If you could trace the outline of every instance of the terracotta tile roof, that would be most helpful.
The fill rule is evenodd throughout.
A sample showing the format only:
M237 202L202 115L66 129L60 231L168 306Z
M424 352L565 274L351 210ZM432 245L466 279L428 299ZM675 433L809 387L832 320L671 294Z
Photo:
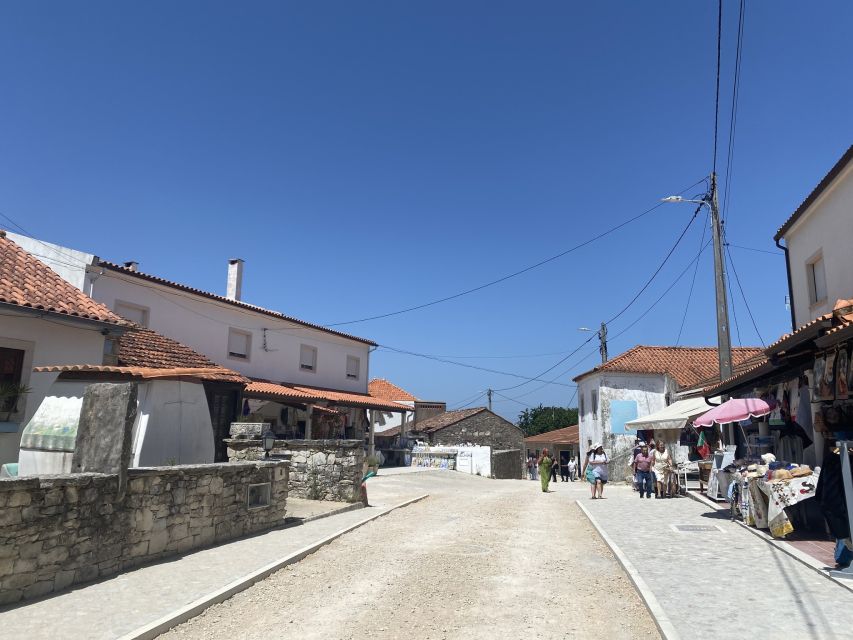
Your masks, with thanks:
M366 394L339 391L286 383L276 383L267 381L253 380L246 388L244 393L251 397L261 397L276 400L290 400L305 403L326 401L336 405L351 406L395 412L406 411L411 413L412 407L385 400L378 399Z
M370 381L368 387L368 391L371 396L381 399L401 402L404 401L413 402L418 400L415 396L387 380L379 378Z
M231 379L222 372L226 370L220 367L206 368L182 368L178 367L168 368L96 365L52 365L36 367L32 370L36 372L87 373L107 374L124 376L137 379L184 378L207 380L218 380Z
M147 328L136 327L119 338L118 363L122 366L155 368L159 369L180 368L207 370L211 373L205 374L205 379L248 383L249 379L234 371L221 366L187 346L170 338L161 335Z
M739 362L733 366L733 373L732 378L737 377L768 361L768 359L764 352L753 355ZM720 382L719 375L715 375L702 380L695 384L695 388L699 388L704 389L717 386Z
M847 150L815 188L806 198L795 211L778 230L773 238L778 241L787 232L848 165L853 159L853 144Z
M528 437L525 438L525 444L563 444L570 445L579 443L579 425L574 425L567 427L558 429Z
M410 431L420 433L432 433L448 427L461 421L477 414L489 410L483 407L471 408L445 412L431 417L416 424L410 428Z
M100 260L97 265L106 269L121 273L200 296L297 324L320 331L373 346L378 346L376 342L298 319L279 312L267 309L241 301L235 300L162 278L125 267L108 261Z
M63 279L46 265L20 247L6 236L4 231L0 231L0 302L34 310L39 310L58 315L121 326L131 326L129 322L115 314L102 304L95 301Z
M719 376L718 352L716 347L676 347L639 345L598 366L575 377L574 382L595 373L611 371L615 372L649 374L669 374L682 389L695 387L703 380ZM734 367L750 358L764 354L760 347L734 347L731 352Z

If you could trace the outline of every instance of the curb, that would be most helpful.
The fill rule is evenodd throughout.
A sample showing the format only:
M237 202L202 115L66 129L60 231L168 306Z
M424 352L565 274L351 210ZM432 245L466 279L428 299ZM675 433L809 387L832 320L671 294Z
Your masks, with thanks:
M631 580L653 619L662 637L666 640L680 640L681 636L651 590L627 557L609 536L605 532L588 510L580 501L576 501L577 505L588 519L599 535L610 549Z
M405 507L429 497L429 494L424 494L395 505L361 520L289 555L279 559L228 584L220 589L208 594L161 618L121 636L117 640L151 640L172 628L197 616L211 606L222 602L262 580L285 566L296 563L339 537L397 509Z
M321 519L356 510L365 508L362 502L356 502L337 510L306 517L301 519L297 522L285 523L282 528L289 528L298 526Z
M788 555L829 580L846 589L853 592L853 584L849 584L846 580L833 577L825 568L823 564L807 554L792 546L783 540L776 539L763 531L750 526L738 520L731 521L760 538L775 548ZM726 511L720 505L716 504L706 497L688 492L688 496L700 503L720 511Z

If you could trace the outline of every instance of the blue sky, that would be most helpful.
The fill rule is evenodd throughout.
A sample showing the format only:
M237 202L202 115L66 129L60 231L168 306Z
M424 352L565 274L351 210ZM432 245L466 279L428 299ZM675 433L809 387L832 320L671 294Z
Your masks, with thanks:
M137 260L144 271L223 293L227 257L246 258L244 299L315 322L336 323L388 312L467 289L561 252L698 181L711 170L717 4L710 2L454 2L171 2L3 3L0 14L0 211L37 237L92 252L114 261ZM748 2L738 119L727 226L731 244L773 251L772 235L850 144L853 88L848 78L851 2ZM653 272L693 213L689 205L666 205L622 230L525 275L460 299L404 315L340 327L392 347L451 358L477 366L536 376L589 337L576 327L594 327L620 310ZM522 380L381 350L371 357L371 374L390 378L422 398L459 402L488 387L507 388ZM784 261L780 256L732 248L734 263L765 342L788 329ZM611 356L637 344L675 344L688 296L692 270L643 319L610 344ZM711 253L703 253L681 343L706 346L715 342ZM645 311L694 257L701 241L701 215L652 286L609 329L615 336ZM720 170L725 171L737 3L724 1ZM511 418L526 404L567 404L571 387L530 383L496 398L495 409ZM592 343L552 372L565 383L598 360ZM734 304L743 345L759 344L737 289Z

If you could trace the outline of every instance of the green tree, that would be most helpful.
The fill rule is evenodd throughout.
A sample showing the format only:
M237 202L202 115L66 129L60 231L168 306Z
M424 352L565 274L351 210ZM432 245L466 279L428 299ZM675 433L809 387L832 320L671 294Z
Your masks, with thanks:
M522 429L526 437L578 424L578 408L547 406L539 405L538 407L526 409L519 415L517 425Z

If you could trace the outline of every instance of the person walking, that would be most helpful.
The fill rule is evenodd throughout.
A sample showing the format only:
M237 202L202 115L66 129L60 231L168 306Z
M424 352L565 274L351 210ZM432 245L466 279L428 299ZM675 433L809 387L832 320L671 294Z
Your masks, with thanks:
M538 461L538 468L541 484L541 490L544 492L548 492L548 487L551 475L553 464L553 460L549 455L547 448L544 448Z
M551 482L555 483L558 481L557 477L559 465L559 461L556 455L552 458L551 475Z
M573 457L569 459L567 467L568 472L570 480L573 482L576 480L577 469L576 468L576 463Z
M588 455L585 466L584 473L591 486L592 499L603 499L603 489L608 480L608 457L600 443L595 443Z
M561 482L569 482L569 477L568 464L563 459L561 454L560 461Z
M672 460L669 452L666 448L664 441L658 438L655 450L651 452L652 462L652 468L654 473L656 485L656 498L663 498L667 497L667 489L669 485L670 475L672 468Z
M528 477L530 480L534 480L534 465L535 467L534 457L530 454L527 459L527 467Z
M653 485L651 468L652 462L652 458L647 445L642 444L640 451L634 458L633 466L641 499L645 497L651 498L654 490Z

